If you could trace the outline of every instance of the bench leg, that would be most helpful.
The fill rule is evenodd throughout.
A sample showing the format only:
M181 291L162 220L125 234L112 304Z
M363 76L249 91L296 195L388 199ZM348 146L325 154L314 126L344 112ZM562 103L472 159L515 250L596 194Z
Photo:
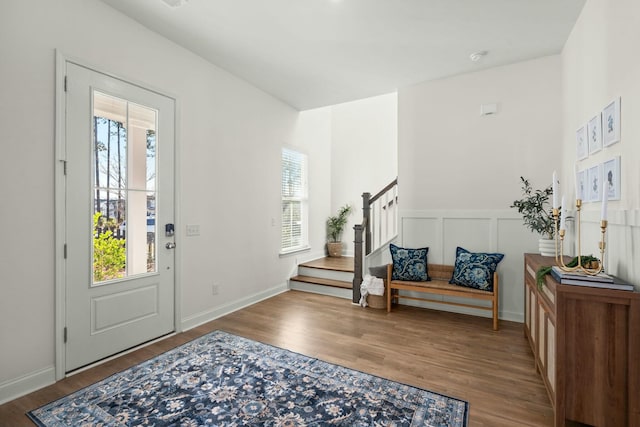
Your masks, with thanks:
M496 331L498 330L498 321L499 323L498 314L498 305L496 300L494 300L492 305L493 311L492 310L493 316L493 330Z
M498 314L499 292L499 281L497 272L494 272L494 293L492 301L493 315L493 330L496 331L498 330L498 321L499 323Z
M391 290L387 285L386 293L387 293L386 297L387 301L387 312L389 313L391 310Z

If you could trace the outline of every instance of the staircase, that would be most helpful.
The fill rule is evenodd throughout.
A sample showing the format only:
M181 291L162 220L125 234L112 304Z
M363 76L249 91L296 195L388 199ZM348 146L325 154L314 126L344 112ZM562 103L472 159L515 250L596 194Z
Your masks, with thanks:
M303 263L298 265L298 275L290 278L289 283L290 289L316 293L348 299L352 299L352 283L354 275L354 257L326 257Z

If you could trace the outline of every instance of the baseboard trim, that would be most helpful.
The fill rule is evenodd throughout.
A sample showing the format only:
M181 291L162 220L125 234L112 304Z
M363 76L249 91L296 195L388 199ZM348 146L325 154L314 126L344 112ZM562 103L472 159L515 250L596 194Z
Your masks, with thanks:
M51 366L29 373L17 378L0 383L0 405L55 383L55 368L52 364Z
M506 311L499 311L499 319L502 320L510 321L518 323L524 323L524 317L523 313L514 312Z
M3 404L52 384L56 383L55 366L51 366L29 373L17 378L0 383L0 404ZM272 297L289 290L286 282L248 297L229 303L214 309L201 312L186 318L181 322L182 331L188 330L261 301ZM115 357L121 356L121 353Z
M287 291L289 290L286 282L266 290L250 296L243 298L213 309L204 311L185 318L181 323L182 331L186 331L193 328L244 308Z
M420 308L424 308L461 314L477 316L480 317L493 318L489 311L464 307L460 307L444 303L429 302L406 300L400 299L400 305L406 305ZM500 320L510 321L518 323L524 323L524 317L522 313L518 313L505 311L499 311L498 316Z

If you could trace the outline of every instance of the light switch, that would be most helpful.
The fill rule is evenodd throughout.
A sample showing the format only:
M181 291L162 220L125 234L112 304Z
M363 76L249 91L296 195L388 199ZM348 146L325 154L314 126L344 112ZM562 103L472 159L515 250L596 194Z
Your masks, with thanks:
M482 116L497 114L498 110L498 106L495 102L490 104L482 104L480 110L481 117Z
M196 236L200 235L200 225L187 225L186 228L186 235L189 236Z

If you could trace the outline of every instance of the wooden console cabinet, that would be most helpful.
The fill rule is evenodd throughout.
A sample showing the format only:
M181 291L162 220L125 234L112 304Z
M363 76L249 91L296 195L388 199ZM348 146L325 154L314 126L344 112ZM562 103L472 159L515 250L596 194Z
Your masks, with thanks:
M553 265L555 259L534 254L525 254L524 260L525 304L525 335L529 340L535 359L535 365L542 377L554 409L556 427L578 425L599 426L640 426L640 293L560 284L550 275L546 276L545 286L538 290L535 276L539 267Z

